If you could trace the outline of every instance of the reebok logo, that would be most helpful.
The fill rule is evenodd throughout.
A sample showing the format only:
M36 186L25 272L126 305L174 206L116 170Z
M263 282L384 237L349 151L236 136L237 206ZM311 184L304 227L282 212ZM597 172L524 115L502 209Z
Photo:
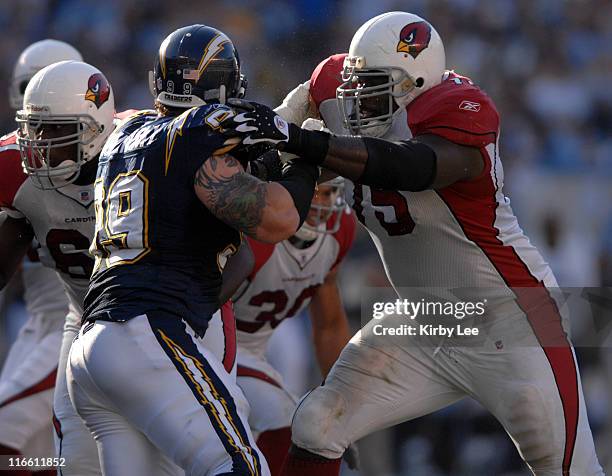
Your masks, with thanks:
M473 102L471 101L465 100L460 103L459 108L460 110L464 110L474 112L479 112L481 107L480 103Z

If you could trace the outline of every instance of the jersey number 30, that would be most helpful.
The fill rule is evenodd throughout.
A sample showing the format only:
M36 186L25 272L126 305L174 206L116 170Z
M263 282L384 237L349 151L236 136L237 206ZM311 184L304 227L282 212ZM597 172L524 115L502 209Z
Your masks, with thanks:
M260 312L255 319L256 322L250 322L237 320L237 326L240 331L251 333L255 333L268 322L274 330L284 319L292 317L300 310L304 302L312 297L321 285L317 284L304 288L288 311L279 317L285 310L289 302L289 298L284 290L268 291L264 291L252 297L249 302L249 305L259 307L272 305L271 309Z
M118 174L106 191L102 181L97 181L95 185L95 195L96 229L93 243L96 260L95 271L103 264L107 267L135 263L151 251L148 241L148 191L149 181L139 170Z

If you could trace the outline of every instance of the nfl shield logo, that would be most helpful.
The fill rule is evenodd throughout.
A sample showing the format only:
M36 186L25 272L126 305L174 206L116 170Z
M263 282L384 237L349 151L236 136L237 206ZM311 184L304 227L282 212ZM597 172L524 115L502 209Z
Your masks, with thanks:
M88 190L81 190L79 193L79 197L81 201L86 202L90 201L90 191Z

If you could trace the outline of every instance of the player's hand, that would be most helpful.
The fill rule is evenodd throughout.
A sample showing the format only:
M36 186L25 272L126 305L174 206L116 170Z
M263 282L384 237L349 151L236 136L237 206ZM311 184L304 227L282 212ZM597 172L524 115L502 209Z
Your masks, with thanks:
M306 130L286 121L268 107L257 103L231 99L227 103L236 109L237 114L227 118L220 123L224 134L232 140L237 152L247 147L262 143L271 144L280 150L294 154L314 165L322 165L327 155L331 135L327 132Z
M360 463L359 452L357 447L355 443L352 443L345 451L342 458L348 465L349 469L354 470L360 470Z
M326 132L331 133L329 129L325 127L325 123L322 120L314 118L308 118L302 123L301 128L305 130L316 131L322 131Z
M312 116L313 114L310 95L310 79L304 83L300 84L287 94L281 105L280 105L273 110L287 121L296 124L302 124L307 118Z
M281 161L279 152L275 149L266 152L256 159L249 162L247 172L263 181L277 181L282 178L283 164Z
M228 136L237 135L241 138L241 145L248 146L261 143L269 143L278 146L289 141L290 137L290 125L269 107L258 103L234 99L229 99L228 104L237 110L237 114L228 118L219 125L226 131Z

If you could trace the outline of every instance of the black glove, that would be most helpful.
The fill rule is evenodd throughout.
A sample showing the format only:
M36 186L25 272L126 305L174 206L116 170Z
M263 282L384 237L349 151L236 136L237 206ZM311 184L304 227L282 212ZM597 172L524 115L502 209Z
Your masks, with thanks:
M237 114L220 123L225 135L229 137L238 137L242 140L235 150L238 152L247 147L263 143L271 144L281 150L295 154L315 165L321 165L325 158L329 147L330 134L322 131L311 131L302 129L294 124L288 123L267 106L238 99L230 99L227 103L237 110Z
M276 150L272 144L263 143L259 143L254 145L249 146L245 146L239 143L239 145L232 149L231 148L230 154L234 157L240 161L243 167L247 168L248 164L253 161L257 159L269 151Z
M353 443L346 449L342 457L342 458L347 464L350 470L360 470L360 458L358 449L355 443Z
M249 162L248 169L249 173L263 181L277 181L282 177L283 171L283 165L280 159L280 155L278 151L274 149L266 152L256 159Z
M226 119L225 121L221 122L221 126L229 136L236 135L234 132L239 134L237 135L242 138L241 146L252 146L253 144L264 143L272 144L276 146L289 141L289 124L271 109L267 106L257 103L233 98L228 100L228 104L237 110L237 114Z

